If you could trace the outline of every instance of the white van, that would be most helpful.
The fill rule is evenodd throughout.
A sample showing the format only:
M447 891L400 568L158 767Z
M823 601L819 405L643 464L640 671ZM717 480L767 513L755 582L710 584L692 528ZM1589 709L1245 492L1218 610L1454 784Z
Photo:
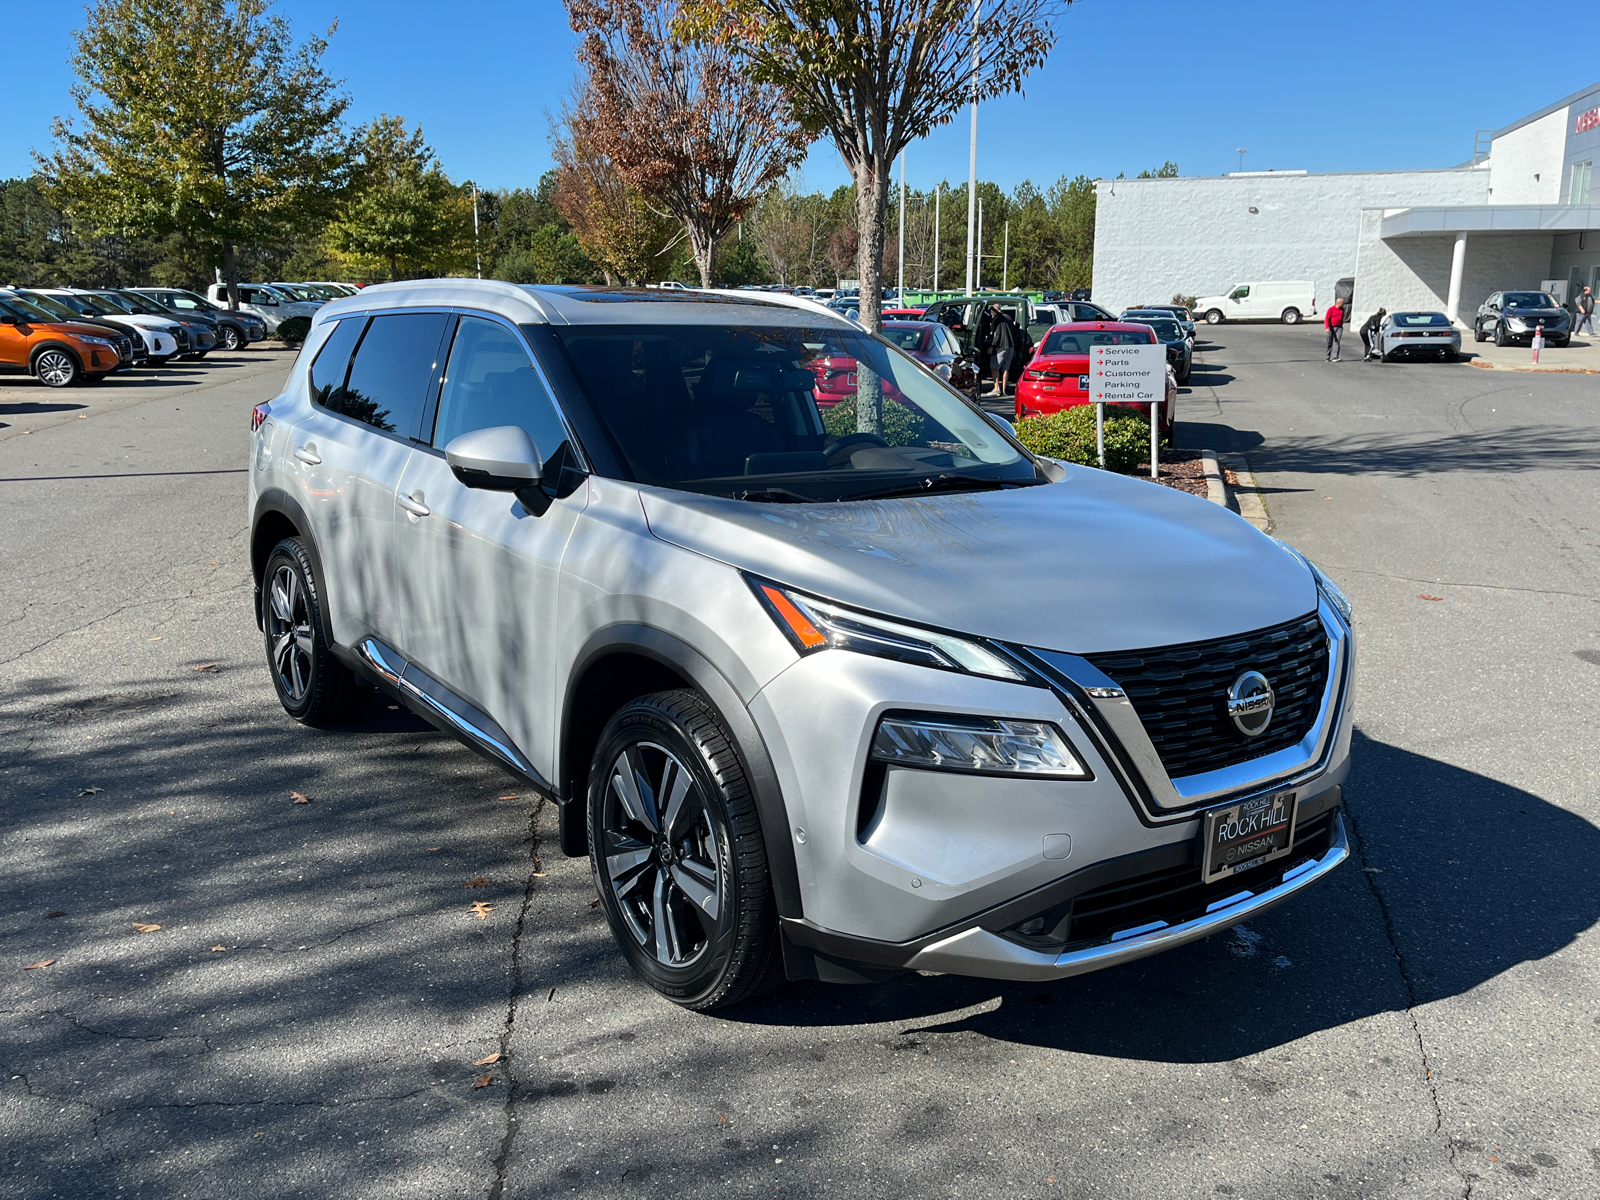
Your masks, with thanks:
M1241 283L1232 286L1222 295L1200 298L1191 309L1196 316L1215 326L1225 320L1280 320L1286 324L1295 325L1305 317L1317 315L1314 284L1308 281Z

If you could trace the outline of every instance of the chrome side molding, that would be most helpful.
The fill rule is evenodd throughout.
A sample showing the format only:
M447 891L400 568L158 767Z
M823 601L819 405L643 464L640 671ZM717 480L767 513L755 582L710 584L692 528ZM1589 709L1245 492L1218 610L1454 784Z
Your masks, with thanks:
M357 644L356 652L360 659L387 683L412 707L475 749L553 794L553 789L515 745L509 735L489 716L376 638L369 637Z

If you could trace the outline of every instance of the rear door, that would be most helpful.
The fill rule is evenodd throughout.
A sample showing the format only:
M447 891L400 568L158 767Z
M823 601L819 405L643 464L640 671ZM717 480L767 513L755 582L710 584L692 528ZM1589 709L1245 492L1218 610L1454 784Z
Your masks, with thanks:
M462 314L451 338L429 442L410 457L398 490L396 526L402 654L501 725L539 771L549 777L553 769L556 712L551 672L559 572L569 536L588 496L580 474L562 469L574 462L569 435L547 384L515 326L490 315ZM443 452L454 438L477 429L516 425L529 433L544 464L547 508L532 513L511 493L466 488L452 474Z
M419 431L426 399L435 376L446 314L439 311L345 317L324 343L310 366L311 412L293 430L289 461L300 482L302 505L310 517L323 566L325 595L337 643L350 647L370 633L392 644L395 640L398 572L395 543L395 492Z

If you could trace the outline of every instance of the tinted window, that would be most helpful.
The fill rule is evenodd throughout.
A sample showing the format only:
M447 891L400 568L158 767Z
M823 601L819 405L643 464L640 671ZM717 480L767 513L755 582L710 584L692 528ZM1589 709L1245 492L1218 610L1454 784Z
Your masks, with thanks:
M896 345L907 351L917 351L922 349L927 336L927 331L915 329L895 328L890 327L883 330L883 336Z
M1509 292L1504 295L1504 305L1508 308L1554 308L1559 306L1552 296L1541 292Z
M461 320L449 355L433 441L441 449L459 435L479 429L506 425L519 426L529 432L542 459L548 460L567 437L550 396L518 338L500 324L479 318L465 317Z
M336 412L342 412L343 386L352 351L365 323L362 318L351 318L336 323L312 365L310 373L310 389L313 402Z
M1167 341L1176 341L1182 339L1182 333L1175 321L1168 319L1135 316L1128 319L1135 322L1150 325L1160 339Z
M1082 331L1074 332L1058 331L1047 336L1041 353L1045 355L1087 355L1091 345L1151 344L1155 341L1153 331L1148 329L1139 331L1113 330Z
M1397 313L1390 319L1393 324L1403 327L1436 326L1448 326L1450 323L1443 313Z
M381 430L407 437L415 436L446 320L445 314L418 313L375 316L358 346L343 392L331 394L326 407Z

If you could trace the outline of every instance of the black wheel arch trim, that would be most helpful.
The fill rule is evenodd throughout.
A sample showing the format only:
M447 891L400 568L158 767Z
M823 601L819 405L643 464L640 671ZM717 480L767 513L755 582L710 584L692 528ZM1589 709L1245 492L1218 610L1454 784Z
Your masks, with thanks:
M319 589L324 587L326 577L308 516L297 500L282 488L265 488L257 499L250 523L251 570L255 589L256 620L260 628L263 620L260 599L266 561L277 541L262 547L258 558L255 534L265 515L273 513L283 516L294 528L316 572ZM325 595L319 590L318 615L325 644L331 648L336 645Z
M73 359L80 373L85 373L87 369L82 356L71 344L63 341L49 341L38 344L31 350L29 358L29 369L32 374L37 374L36 365L39 358L48 351L57 350L64 352Z
M626 652L650 659L680 674L716 709L733 737L734 747L751 786L767 852L770 877L779 917L799 919L803 914L797 868L781 786L763 737L735 688L707 658L680 638L646 625L626 623L606 627L592 635L576 658L568 676L563 704L556 776L563 851L574 856L587 855L585 827L586 793L575 786L576 774L588 765L568 762L575 691L590 667L608 655Z

